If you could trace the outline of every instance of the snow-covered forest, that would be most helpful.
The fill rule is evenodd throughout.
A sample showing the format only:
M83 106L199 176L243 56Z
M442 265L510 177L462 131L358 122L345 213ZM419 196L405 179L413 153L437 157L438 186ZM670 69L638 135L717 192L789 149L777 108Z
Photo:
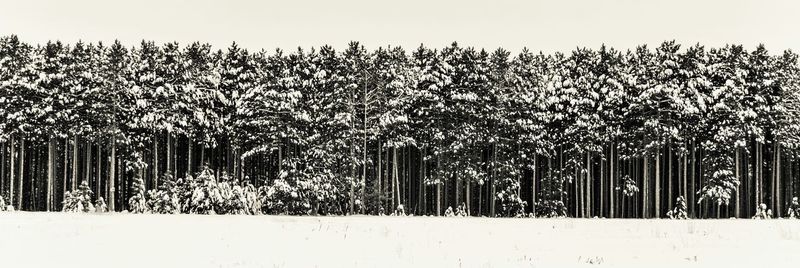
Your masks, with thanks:
M787 217L800 190L800 117L796 114L800 73L797 54L790 51L774 53L761 46L750 52L738 44L721 47L683 46L674 42L622 52L609 47L575 49L570 53L545 54L526 50L514 55L503 49L488 51L453 44L443 48L418 47L407 51L396 46L368 50L355 41L339 52L329 46L289 51L248 51L234 45L218 51L203 43L184 44L143 42L133 48L118 43L28 44L13 36L0 37L0 199L21 211L79 211L100 210L163 213L329 215L376 214L569 217L662 218L684 206L689 218L753 217L762 203L778 217Z

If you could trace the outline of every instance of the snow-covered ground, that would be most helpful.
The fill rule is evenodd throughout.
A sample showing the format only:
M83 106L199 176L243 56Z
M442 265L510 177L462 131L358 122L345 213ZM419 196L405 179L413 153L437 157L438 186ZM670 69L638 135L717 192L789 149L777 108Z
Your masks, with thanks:
M795 267L800 261L800 220L706 220L672 221L668 220L524 219L397 217L316 217L161 215L38 213L0 213L0 267L326 267L563 267L586 266L615 267L722 267Z

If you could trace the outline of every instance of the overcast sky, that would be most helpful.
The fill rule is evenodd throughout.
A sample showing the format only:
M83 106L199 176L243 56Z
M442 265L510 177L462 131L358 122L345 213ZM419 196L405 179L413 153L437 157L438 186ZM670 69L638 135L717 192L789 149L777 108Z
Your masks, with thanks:
M386 45L400 45L409 50L422 43L432 47L442 47L456 40L462 45L493 49L501 46L515 52L526 46L535 51L567 51L579 46L597 47L603 43L622 49L632 48L640 44L654 44L673 39L687 45L698 42L710 46L732 43L744 44L749 49L762 42L774 53L787 49L800 50L800 0L578 0L524 1L502 0L449 0L445 1L423 0L294 0L272 1L240 0L213 1L205 0L131 0L123 1L101 0L21 0L4 2L0 14L0 35L17 34L25 41L39 43L57 39L68 42L120 40L129 45L137 44L142 38L159 42L177 41L185 43L197 40L210 43L217 48L225 47L234 41L249 49L290 49L328 44L341 49L351 40L359 40L369 48Z

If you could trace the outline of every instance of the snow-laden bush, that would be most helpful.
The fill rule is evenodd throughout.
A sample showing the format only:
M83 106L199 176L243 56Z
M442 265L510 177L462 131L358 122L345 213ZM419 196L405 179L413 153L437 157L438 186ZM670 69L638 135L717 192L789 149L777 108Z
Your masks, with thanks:
M257 215L261 214L262 206L261 200L258 195L258 191L249 181L245 183L243 189L243 193L246 211L246 214Z
M195 214L216 214L214 203L221 201L217 187L216 179L209 168L204 168L197 177L195 183L195 187L191 188L191 193L188 205L190 213Z
M95 212L99 213L103 213L108 212L107 207L107 205L103 197L99 197L96 202L95 205Z
M687 209L687 205L686 204L685 199L683 196L679 196L676 200L676 207L673 209L667 212L667 216L672 219L688 219Z
M216 196L218 199L214 201L215 211L219 214L232 214L237 215L248 214L249 211L243 188L236 181L232 181L224 175L221 179L224 181L218 183L216 189L217 193Z
M798 197L793 197L787 213L787 217L791 219L800 219L800 202L798 201Z
M132 188L132 196L128 199L129 211L132 213L143 213L148 212L148 208L146 200L145 186L140 175L138 173L134 178Z
M65 197L63 203L62 211L67 212L95 212L95 207L91 201L91 196L93 193L88 185L87 181L83 181L80 185L77 190L65 193Z
M559 218L566 217L566 207L562 201L558 200L540 200L536 204L536 210L535 215L539 217L552 218Z
M768 210L766 204L762 203L761 203L757 209L756 214L751 218L756 219L771 219L772 217L772 212L769 208Z
M189 177L179 185L175 196L179 197L178 204L185 204L181 211L194 214L232 214L249 215L260 214L261 210L261 203L258 197L258 193L255 187L248 183L241 185L238 181L233 180L226 176L222 176L218 180L213 174L214 172L208 168L204 168L198 175L196 179Z
M0 212L3 211L14 211L13 206L9 205L11 204L6 204L4 199L1 195L0 197Z
M524 217L526 212L524 212L527 202L522 200L516 193L511 193L510 195L504 196L499 200L501 204L501 216L506 217Z
M180 202L179 189L172 176L167 174L161 178L161 184L157 190L152 190L148 191L147 202L148 209L154 213L163 214L178 214L181 212L180 207Z
M502 186L504 188L497 192L495 197L500 206L500 209L497 216L510 217L520 217L524 215L524 210L527 205L527 202L522 200L517 193L520 186L517 180L506 179Z
M448 206L444 213L444 216L447 217L454 217L455 215L453 208L450 206Z
M260 190L261 195L261 199L266 213L271 214L305 215L310 214L312 208L310 199L300 190L297 184L294 184L285 179L285 173L282 173L279 179L274 180L272 184L264 187Z
M184 213L188 214L192 212L192 208L191 204L193 191L197 187L197 183L193 176L189 175L182 179L178 179L176 184L180 210L180 213Z

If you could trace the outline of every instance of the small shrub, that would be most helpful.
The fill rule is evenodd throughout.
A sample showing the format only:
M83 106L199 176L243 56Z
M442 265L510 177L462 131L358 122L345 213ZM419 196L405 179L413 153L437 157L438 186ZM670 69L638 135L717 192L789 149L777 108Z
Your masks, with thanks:
M679 196L676 200L676 206L674 209L667 212L667 216L672 219L688 219L687 209L687 205L686 204L685 199L683 196Z
M91 201L91 197L92 193L93 193L88 185L87 181L83 181L77 190L65 193L65 198L62 204L63 204L62 211L67 212L84 212L86 213L95 211L95 208Z
M757 209L756 214L751 218L756 219L771 219L772 217L772 211L768 209L767 208L766 204L762 203L761 203Z
M107 209L107 205L103 197L99 197L96 202L95 205L95 212L99 213L103 213L108 212Z
M800 202L798 201L798 197L793 197L787 213L787 217L793 219L800 219Z
M163 214L178 214L181 212L180 207L180 199L178 186L171 175L167 174L161 178L161 184L157 190L152 190L148 191L147 202L148 209L154 213Z
M145 186L140 175L138 173L134 178L132 188L133 191L131 196L128 201L129 209L130 212L136 214L148 212L148 208L145 195Z
M4 199L1 195L0 197L0 212L5 211L14 211L13 206L9 205L11 204L6 204Z
M559 218L566 217L566 207L562 201L558 200L538 200L536 207L536 213L535 213L538 217L553 218Z

